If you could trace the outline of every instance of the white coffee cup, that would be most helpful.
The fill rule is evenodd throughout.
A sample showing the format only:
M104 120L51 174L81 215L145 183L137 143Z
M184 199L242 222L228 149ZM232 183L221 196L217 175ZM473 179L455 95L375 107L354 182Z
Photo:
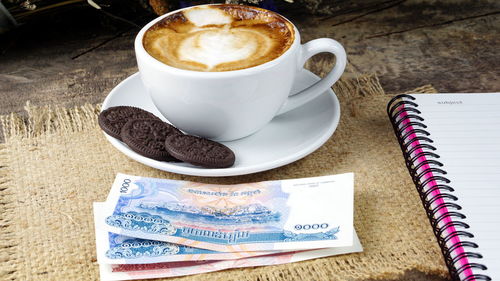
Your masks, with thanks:
M261 65L239 70L220 72L203 72L180 69L164 64L148 54L143 45L143 37L146 31L156 23L171 14L179 12L179 10L158 17L142 28L135 39L135 51L140 74L143 83L156 107L169 122L186 133L220 141L229 141L245 137L254 133L265 126L274 117L298 107L315 98L333 85L341 77L346 65L346 53L341 44L332 39L326 38L316 39L301 45L299 32L294 25L295 40L287 51L277 58ZM298 72L302 70L304 63L312 56L324 52L333 53L336 58L336 64L326 76L310 87L298 93L291 93L291 88Z

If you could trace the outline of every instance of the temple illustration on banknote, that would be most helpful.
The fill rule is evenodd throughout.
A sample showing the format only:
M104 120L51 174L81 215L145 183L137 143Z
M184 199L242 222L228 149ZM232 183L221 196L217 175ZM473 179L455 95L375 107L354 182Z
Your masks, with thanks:
M144 209L154 211L163 214L168 217L182 218L188 221L197 222L203 222L221 225L246 224L257 224L268 223L280 220L282 214L273 211L267 207L260 204L253 204L222 208L218 208L209 206L205 206L201 208L185 204L175 202L159 203L161 204L155 203L142 203L137 207Z

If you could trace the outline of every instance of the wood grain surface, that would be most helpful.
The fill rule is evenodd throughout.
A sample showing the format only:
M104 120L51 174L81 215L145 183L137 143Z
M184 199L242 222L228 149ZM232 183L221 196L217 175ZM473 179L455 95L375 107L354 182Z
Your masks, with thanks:
M349 63L347 75L358 73L377 73L384 88L389 94L404 91L426 84L431 84L441 92L481 92L500 91L500 55L498 49L500 45L500 2L496 0L446 1L398 0L394 1L361 1L356 5L337 10L328 16L316 16L306 15L300 5L289 5L282 13L294 22L300 31L303 42L320 37L334 38L344 45L348 54ZM113 87L128 76L137 71L133 48L133 40L141 25L148 21L147 17L133 19L134 24L112 19L88 7L67 11L59 17L26 25L0 38L0 114L15 112L21 113L27 100L36 105L51 104L70 106L86 103L100 103ZM399 280L443 280L415 271L408 272ZM314 60L327 57L319 54Z

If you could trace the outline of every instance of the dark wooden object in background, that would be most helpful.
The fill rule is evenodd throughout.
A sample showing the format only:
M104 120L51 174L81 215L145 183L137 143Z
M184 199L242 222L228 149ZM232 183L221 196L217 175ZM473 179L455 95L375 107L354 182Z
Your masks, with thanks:
M350 76L353 72L378 74L385 89L390 93L408 90L424 84L433 84L440 92L476 92L500 91L499 75L500 15L500 2L496 0L447 1L397 0L390 1L360 1L353 4L340 4L354 1L339 1L339 6L329 12L331 16L316 16L304 15L301 5L289 6L281 12L295 23L301 32L303 41L321 37L335 38L345 46L348 54ZM131 24L104 16L95 9L88 7L66 12L54 20L38 23L23 27L8 35L0 38L0 114L23 111L23 107L29 99L34 105L51 104L70 106L86 103L100 103L113 87L129 75L137 71L133 48L133 40L139 28ZM412 270L399 280L442 280ZM132 20L140 25L149 19L139 15ZM323 0L318 9L326 9L327 0Z

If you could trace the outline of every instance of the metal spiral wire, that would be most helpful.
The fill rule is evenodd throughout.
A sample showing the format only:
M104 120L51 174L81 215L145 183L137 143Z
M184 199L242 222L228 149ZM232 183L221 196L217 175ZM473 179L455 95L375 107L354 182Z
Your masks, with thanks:
M475 236L468 231L469 225L461 220L467 217L459 211L463 208L456 202L458 198L453 194L454 190L450 185L450 181L446 176L447 172L443 168L443 164L437 160L441 157L435 152L436 148L432 145L433 141L422 116L414 97L410 95L403 94L393 98L387 105L387 113L391 122L404 156L407 168L416 187L440 247L451 276L455 280L460 280L460 274L470 269L487 270L486 266L479 263L473 263L459 264L460 260L467 258L481 259L482 255L471 250L478 248L478 244L466 240ZM475 280L492 281L490 277L484 274L473 274L467 277L462 281L471 281ZM457 249L463 249L462 253L452 256ZM460 241L450 244L454 238L461 238ZM447 210L444 214L441 210Z

